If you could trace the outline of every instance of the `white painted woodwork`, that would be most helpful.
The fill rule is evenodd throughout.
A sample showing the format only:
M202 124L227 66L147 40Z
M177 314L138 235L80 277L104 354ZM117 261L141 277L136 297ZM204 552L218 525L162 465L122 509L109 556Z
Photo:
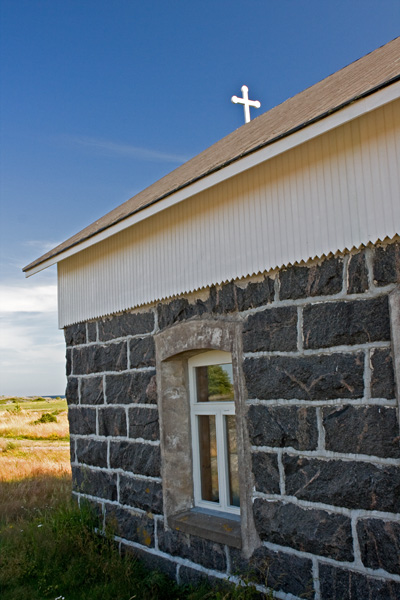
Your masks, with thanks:
M270 159L162 211L58 263L59 283L59 327L143 305L208 286L351 248L400 234L400 100L396 100Z

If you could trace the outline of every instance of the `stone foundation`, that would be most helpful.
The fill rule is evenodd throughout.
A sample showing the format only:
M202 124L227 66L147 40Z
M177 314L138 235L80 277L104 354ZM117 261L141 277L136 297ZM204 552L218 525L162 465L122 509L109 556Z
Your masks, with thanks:
M282 599L346 600L352 598L399 599L400 593L400 437L397 387L400 382L400 244L396 241L301 266L294 266L245 282L231 283L140 310L66 327L69 419L74 492L81 501L86 499L98 508L103 524L109 519L116 527L116 538L123 547L135 549L140 556L183 583L200 576L237 581L238 575L251 573L260 590L272 587ZM249 561L238 548L167 527L162 475L163 443L160 431L157 390L155 336L179 323L216 319L233 323L242 330L240 366L245 383L244 414L252 473L248 473L249 507L256 534Z

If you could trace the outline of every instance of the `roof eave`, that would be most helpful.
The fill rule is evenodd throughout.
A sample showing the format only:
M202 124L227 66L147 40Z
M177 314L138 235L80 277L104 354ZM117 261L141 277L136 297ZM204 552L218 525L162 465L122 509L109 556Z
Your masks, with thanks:
M305 122L271 139L248 150L175 188L108 225L104 226L93 233L63 249L48 258L43 260L39 259L24 267L23 271L28 277L81 251L161 211L252 167L284 152L392 101L400 97L400 74L390 79Z

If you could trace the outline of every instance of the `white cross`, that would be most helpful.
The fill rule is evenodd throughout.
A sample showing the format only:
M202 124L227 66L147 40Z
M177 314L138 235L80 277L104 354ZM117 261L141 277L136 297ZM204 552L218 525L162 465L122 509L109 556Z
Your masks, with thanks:
M250 106L257 108L260 108L261 104L259 101L252 101L248 99L248 88L245 84L240 88L243 93L243 98L240 98L234 95L231 99L231 101L236 104L238 103L244 105L244 109L245 123L250 122Z

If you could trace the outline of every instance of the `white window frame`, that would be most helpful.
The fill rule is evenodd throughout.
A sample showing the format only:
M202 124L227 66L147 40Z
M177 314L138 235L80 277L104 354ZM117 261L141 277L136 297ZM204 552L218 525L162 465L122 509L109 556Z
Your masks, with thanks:
M233 514L240 515L240 508L229 504L229 485L228 458L226 438L226 416L235 414L235 401L197 402L197 392L195 371L196 367L226 364L232 364L232 357L230 352L220 351L207 351L188 359L190 405L192 440L193 464L193 482L194 502L196 507ZM218 483L219 487L219 502L202 500L201 487L200 449L197 417L202 415L215 416L217 451Z

